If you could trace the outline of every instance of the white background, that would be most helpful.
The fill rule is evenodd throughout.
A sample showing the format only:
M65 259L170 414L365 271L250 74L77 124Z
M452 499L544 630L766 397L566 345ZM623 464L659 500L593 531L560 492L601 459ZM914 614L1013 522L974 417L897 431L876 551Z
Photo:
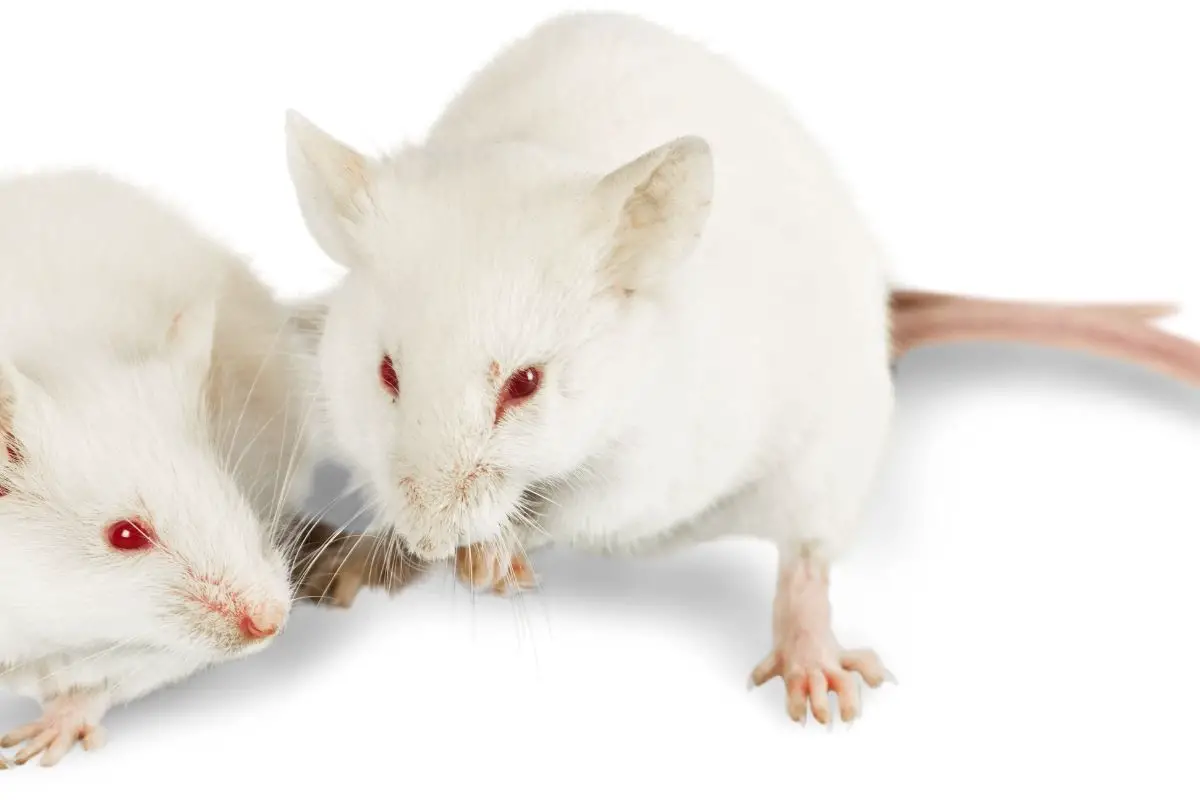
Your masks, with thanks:
M547 588L518 601L471 597L440 576L398 598L363 597L350 612L303 609L268 653L208 673L109 716L110 745L96 754L75 753L57 768L0 772L0 797L173 796L591 797L626 796L868 797L912 789L927 797L1052 795L1098 789L1197 797L1197 653L1200 395L1121 364L1024 348L970 346L919 352L901 363L894 446L854 554L834 571L835 625L846 644L877 647L900 683L866 695L864 718L851 729L798 728L785 717L781 683L746 693L746 675L768 648L774 553L756 543L728 542L657 560L620 562L554 552L536 561ZM1049 299L1175 299L1190 309L1170 326L1200 339L1200 11L1194 2L964 2L829 0L762 6L738 4L625 4L725 52L784 94L836 159L893 256L898 281L923 288ZM311 292L337 276L303 230L285 172L282 127L288 105L365 150L417 139L458 86L503 43L567 4L402 2L250 3L5 3L0 9L0 171L86 163L159 188L191 211L199 224L249 255L282 292ZM0 696L0 729L36 713L28 701Z

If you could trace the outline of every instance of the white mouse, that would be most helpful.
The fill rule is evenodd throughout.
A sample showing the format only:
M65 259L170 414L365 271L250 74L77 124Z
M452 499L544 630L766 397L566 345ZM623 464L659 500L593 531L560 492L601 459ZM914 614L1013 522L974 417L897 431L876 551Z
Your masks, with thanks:
M331 294L319 354L328 423L343 455L372 486L389 532L423 559L484 559L485 584L508 571L510 556L549 542L624 554L734 534L776 542L780 555L772 650L753 672L754 684L782 676L792 718L830 720L830 691L845 721L857 717L861 702L852 672L877 687L888 673L877 653L844 646L834 634L829 601L829 566L851 539L883 454L893 410L892 359L914 345L976 337L1022 340L1094 350L1192 379L1199 374L1195 347L1147 325L1167 307L1064 307L892 291L883 255L834 171L782 101L721 57L648 21L613 13L571 13L542 24L475 75L420 143L377 157L357 152L293 111L287 117L289 164L300 207L313 239L348 272Z
M89 748L101 743L104 712L208 666L262 650L287 623L292 602L287 514L304 491L310 456L304 439L304 417L286 315L241 259L204 236L174 210L145 190L89 170L61 170L0 180L0 299L0 504L0 688L38 699L43 718L0 738L0 748L19 747L14 763L56 764L77 741Z

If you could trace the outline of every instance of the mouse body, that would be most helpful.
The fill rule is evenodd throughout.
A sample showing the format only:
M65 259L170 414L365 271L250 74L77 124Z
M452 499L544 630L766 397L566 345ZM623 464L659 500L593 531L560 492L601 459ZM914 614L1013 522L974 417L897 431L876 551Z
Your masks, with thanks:
M101 743L105 711L213 664L260 651L286 625L292 603L287 514L305 494L312 458L304 431L306 406L291 350L288 316L240 257L216 243L156 195L98 171L65 169L0 179L0 475L0 688L34 698L44 707L42 719L0 737L0 748L19 747L13 763L56 764L78 741L89 749Z
M347 272L330 294L318 354L328 427L343 457L374 490L382 531L425 560L456 559L460 576L481 587L530 580L525 553L549 542L608 553L639 553L734 534L775 542L780 554L771 651L753 671L754 683L783 677L792 718L829 720L831 691L844 721L858 716L860 703L854 672L876 687L888 672L873 650L844 646L834 634L828 595L829 565L849 543L883 456L895 400L890 366L911 347L970 338L1014 339L1093 350L1193 379L1199 374L1194 347L1150 326L1169 306L1040 306L894 289L883 252L833 168L781 99L709 49L637 17L615 13L569 13L544 22L477 72L421 141L378 156L359 152L292 110L286 119L289 165L302 215L315 242Z

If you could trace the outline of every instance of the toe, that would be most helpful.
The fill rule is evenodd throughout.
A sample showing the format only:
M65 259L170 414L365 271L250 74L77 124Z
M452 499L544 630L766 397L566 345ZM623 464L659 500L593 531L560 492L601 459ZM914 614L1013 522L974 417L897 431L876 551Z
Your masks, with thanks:
M108 735L102 727L98 726L92 726L83 730L83 734L79 736L79 743L86 751L99 750L108 739Z
M479 545L472 545L458 550L458 557L456 570L459 578L464 584L474 589L488 588L494 592L503 581L503 576L496 561L495 554Z
M809 692L808 679L806 675L801 674L787 679L787 711L792 720L804 725L807 719L809 700Z
M512 561L510 574L517 587L521 589L529 589L536 588L537 584L537 579L532 567L526 559L521 557L515 557Z
M856 719L859 713L859 706L860 700L856 685L851 674L839 671L830 673L828 677L830 689L836 693L839 712L841 720L848 723Z
M809 700L812 710L813 717L822 725L827 725L830 721L829 686L824 670L811 670L808 674Z
M83 748L87 751L93 751L102 748L106 741L106 733L105 729L99 726L93 726L86 730L81 738Z
M31 739L43 730L44 725L40 721L28 724L12 731L0 739L0 747L9 748Z
M23 765L48 748L58 735L57 730L53 727L44 730L35 737L26 747L19 751L15 759L17 765Z
M502 596L512 593L516 594L536 587L536 578L527 561L520 557L514 557L511 561L508 571L498 576L492 588L495 593ZM498 563L494 572L499 573Z
M877 688L889 678L889 674L878 655L870 650L854 650L845 652L841 659L841 665L844 669L859 673L870 687Z
M751 675L750 679L752 686L760 686L766 682L780 675L782 661L778 654L774 653L764 659L756 666Z
M80 735L79 733L70 735L64 733L55 737L46 750L40 762L40 766L45 767L51 767L59 763L75 743Z

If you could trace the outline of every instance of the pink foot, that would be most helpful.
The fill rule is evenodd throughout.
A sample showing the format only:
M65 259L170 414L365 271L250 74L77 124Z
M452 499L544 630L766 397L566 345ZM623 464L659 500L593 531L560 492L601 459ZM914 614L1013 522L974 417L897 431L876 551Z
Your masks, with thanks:
M758 686L776 677L783 678L787 691L787 710L793 720L804 723L810 707L814 718L823 725L832 721L829 692L836 694L840 718L848 723L858 717L861 707L859 690L854 676L856 672L873 689L892 679L878 655L867 649L843 650L832 633L827 567L813 558L803 557L786 564L781 570L774 611L774 651L756 667L751 676L751 685Z
M104 703L100 698L89 694L72 694L57 698L46 704L42 718L38 721L21 727L0 738L0 747L8 748L25 745L15 756L12 763L17 766L24 765L41 753L40 766L47 767L55 765L69 752L76 742L80 742L85 750L96 750L104 744L105 733L99 722L104 712Z
M504 595L511 591L515 593L537 587L537 578L526 558L519 555L506 557L494 546L477 544L457 549L455 570L458 580L476 590L487 590L499 595Z

